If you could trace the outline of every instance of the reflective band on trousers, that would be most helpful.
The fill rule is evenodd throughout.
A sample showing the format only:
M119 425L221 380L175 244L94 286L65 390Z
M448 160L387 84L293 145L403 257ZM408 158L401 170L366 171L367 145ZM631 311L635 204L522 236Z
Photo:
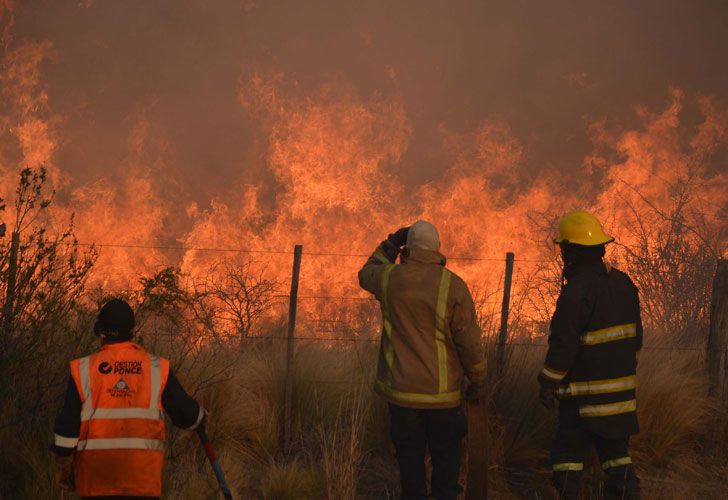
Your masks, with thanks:
M628 323L630 324L625 324L588 332L581 336L580 343L583 345L592 345L615 341L636 337L637 332L636 323Z
M157 356L150 353L151 379L150 401L148 407L120 408L94 408L91 385L90 364L90 356L79 359L79 375L84 399L81 411L81 420L86 421L92 419L123 419L128 418L158 420L164 418L158 408L158 404L161 394L161 359Z
M595 405L584 405L579 408L579 414L583 417L597 417L621 414L636 411L636 400L632 399L632 400L620 402Z
M133 449L152 450L164 450L164 442L160 440L139 438L130 438L98 438L79 441L77 447L78 451L91 450Z
M602 468L605 470L626 465L632 464L632 459L629 456L625 457L609 460L602 463Z
M556 370L550 368L545 365L541 372L541 373L548 378L557 381L561 381L565 377L567 372L563 372Z
M438 392L442 393L448 391L447 343L446 345L447 313L447 304L451 280L451 274L447 269L443 267L442 273L439 286L437 307L436 310L436 320L435 337L437 350L438 364L438 375L439 381L438 388Z
M59 447L68 448L75 448L77 444L79 440L78 436L73 438L62 436L58 434L54 434L54 444Z
M566 471L583 471L583 463L578 463L574 462L572 463L559 463L553 465L553 471L559 472Z
M612 379L607 379L591 381L571 382L566 386L557 388L557 395L562 396L572 396L589 395L613 393L631 390L636 388L636 378L634 374L630 376Z

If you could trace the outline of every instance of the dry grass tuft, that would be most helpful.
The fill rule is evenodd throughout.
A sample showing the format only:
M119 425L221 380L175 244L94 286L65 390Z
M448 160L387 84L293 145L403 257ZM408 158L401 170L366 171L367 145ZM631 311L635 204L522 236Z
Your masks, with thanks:
M322 420L317 428L320 441L321 453L321 462L326 481L326 490L329 499L352 500L356 498L358 482L364 455L362 447L362 441L367 414L361 388L359 388L341 401L332 427L327 427Z
M641 432L634 440L635 449L642 462L656 467L665 467L682 458L690 455L705 435L709 423L714 417L716 410L715 404L708 395L708 382L704 371L697 362L692 353L683 354L671 361L667 359L666 350L647 350L640 359L638 371L638 397Z
M325 479L320 468L316 465L308 465L299 460L295 460L285 465L273 464L265 471L260 483L260 497L266 500L318 500L326 498Z

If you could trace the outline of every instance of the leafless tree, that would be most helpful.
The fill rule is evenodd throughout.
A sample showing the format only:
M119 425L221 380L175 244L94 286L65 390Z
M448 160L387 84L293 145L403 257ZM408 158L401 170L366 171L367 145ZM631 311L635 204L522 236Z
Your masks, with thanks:
M196 287L199 295L218 306L213 310L211 319L229 330L229 338L236 338L241 344L248 338L259 321L274 308L281 298L276 296L281 284L274 278L266 277L266 266L250 261L239 262L225 261L220 264L219 268L213 269L209 276Z
M21 173L16 191L10 228L18 242L16 255L11 266L11 244L5 237L0 242L0 296L4 299L2 346L0 350L0 378L4 382L0 390L0 404L9 418L0 427L22 425L29 429L44 415L41 410L53 402L56 389L64 385L68 359L82 349L86 339L79 335L79 327L83 328L83 293L89 273L98 255L93 247L87 252L80 252L73 230L73 220L58 232L48 223L47 212L52 203L53 194L45 195L46 172L44 168L34 169L26 168ZM6 207L0 198L0 214L4 213Z
M667 334L679 345L702 343L706 332L711 291L711 285L718 257L725 251L726 240L719 226L710 222L711 215L698 210L694 201L700 190L698 178L693 174L666 188L670 194L670 204L666 207L659 207L638 191L630 188L638 197L624 196L622 202L631 215L628 227L634 243L618 244L622 252L626 269L641 291L641 303L645 322L657 331Z

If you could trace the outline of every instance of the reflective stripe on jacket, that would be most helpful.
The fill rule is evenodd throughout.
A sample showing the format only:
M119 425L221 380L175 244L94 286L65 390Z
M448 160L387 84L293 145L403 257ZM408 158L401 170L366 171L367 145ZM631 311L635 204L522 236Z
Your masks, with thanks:
M71 362L71 374L82 402L80 434L76 446L75 462L77 494L81 496L107 496L116 495L139 496L161 496L161 482L165 433L161 396L167 381L169 370L169 361L149 353L131 341L104 345L99 352Z
M360 285L375 295L381 306L383 326L375 390L388 401L401 406L417 408L446 408L458 406L462 398L461 387L465 375L472 381L481 382L486 375L481 342L481 332L476 322L475 310L471 296L464 281L445 267L445 258L439 253L414 247L399 265L394 264L398 251L385 240L370 258L359 273Z

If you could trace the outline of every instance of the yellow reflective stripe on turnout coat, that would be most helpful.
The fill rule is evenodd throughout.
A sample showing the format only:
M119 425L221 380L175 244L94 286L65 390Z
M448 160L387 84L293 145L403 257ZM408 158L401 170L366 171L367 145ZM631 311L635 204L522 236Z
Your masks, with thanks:
M638 289L626 274L596 259L575 265L565 270L566 283L562 288L551 323L548 351L540 377L541 383L554 387L560 400L560 415L573 415L583 429L605 438L621 438L637 433L639 429L637 417L638 404L636 398L638 386L636 378L637 354L642 345L642 329Z

